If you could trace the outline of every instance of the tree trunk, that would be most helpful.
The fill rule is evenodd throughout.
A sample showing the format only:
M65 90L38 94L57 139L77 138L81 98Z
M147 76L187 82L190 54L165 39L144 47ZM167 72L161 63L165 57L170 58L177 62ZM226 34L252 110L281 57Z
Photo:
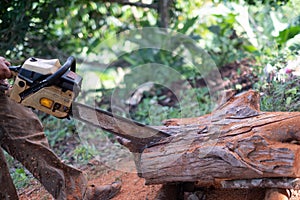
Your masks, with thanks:
M253 91L249 91L240 95L231 98L210 114L195 118L177 119L170 119L165 122L165 126L159 127L162 130L172 134L171 137L165 138L153 146L147 148L140 154L136 154L136 164L139 175L145 179L147 184L161 184L181 182L194 182L198 187L209 186L215 186L231 188L238 187L267 187L272 186L280 188L299 188L299 180L296 178L300 176L300 148L298 144L300 137L300 112L261 112L259 108L259 94Z
M171 0L159 0L158 3L157 12L158 10L159 20L159 27L164 28L168 28L169 24L169 8L170 4L169 6Z

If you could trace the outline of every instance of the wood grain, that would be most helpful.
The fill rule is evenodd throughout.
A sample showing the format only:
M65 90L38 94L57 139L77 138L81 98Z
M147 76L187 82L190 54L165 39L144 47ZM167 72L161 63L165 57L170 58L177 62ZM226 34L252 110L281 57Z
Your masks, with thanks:
M300 163L300 159L299 155L300 149L298 144L300 139L300 112L261 112L259 106L259 94L251 90L238 96L232 97L209 115L201 116L196 118L176 119L170 119L165 121L165 126L159 127L159 129L173 135L169 137L161 140L156 144L144 150L136 159L139 175L145 179L147 184L155 184L181 182L195 182L199 186L212 186L229 187L235 184L239 183L239 187L252 187L246 181L236 182L242 180L262 180L260 187L269 186L268 177L275 183L277 179L272 178L291 178L286 182L292 184L282 184L282 181L278 181L278 187L285 188L293 188L293 183L297 182L300 175L299 167Z

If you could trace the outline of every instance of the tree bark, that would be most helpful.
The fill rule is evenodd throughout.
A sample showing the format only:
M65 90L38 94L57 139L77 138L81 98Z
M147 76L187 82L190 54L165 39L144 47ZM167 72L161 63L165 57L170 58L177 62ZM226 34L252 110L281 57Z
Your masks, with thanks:
M158 0L158 5L157 9L159 17L159 27L164 28L168 28L169 24L169 5L171 0L160 0L159 2Z
M267 187L274 183L273 187L284 188L299 188L299 180L297 179L300 175L300 149L299 145L300 135L300 112L261 112L259 106L259 94L251 90L250 91L231 98L210 114L195 118L177 119L171 119L166 121L164 126L158 128L173 135L162 140L153 146L147 148L140 154L136 156L136 164L139 176L144 178L147 184L160 184L182 182L195 182L199 187L208 186L215 186L231 188L238 187Z

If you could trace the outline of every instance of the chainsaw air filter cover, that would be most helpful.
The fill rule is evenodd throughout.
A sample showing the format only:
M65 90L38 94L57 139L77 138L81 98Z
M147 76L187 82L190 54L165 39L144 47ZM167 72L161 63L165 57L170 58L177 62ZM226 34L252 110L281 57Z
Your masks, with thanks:
M21 67L14 83L10 98L24 105L35 108L42 111L60 118L67 117L71 110L71 105L73 101L77 96L80 91L81 81L82 83L82 77L75 73L76 62L74 57L69 57L66 63L62 67L60 64L58 59L44 60L46 59L31 58L27 59Z

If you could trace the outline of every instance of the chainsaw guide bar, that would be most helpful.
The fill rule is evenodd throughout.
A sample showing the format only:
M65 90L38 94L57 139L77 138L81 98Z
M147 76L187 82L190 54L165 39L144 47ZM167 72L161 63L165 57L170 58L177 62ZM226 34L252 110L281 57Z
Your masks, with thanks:
M72 107L72 111L71 116L76 119L85 123L112 133L120 137L127 139L136 144L147 147L152 145L159 141L159 140L163 138L171 135L165 132L143 124L136 121L131 120L127 118L121 117L110 112L105 111L100 109L88 106L77 102L73 102Z
M14 84L8 95L12 100L25 106L33 108L54 116L58 118L67 118L70 116L85 123L112 133L118 136L129 140L141 149L145 148L154 144L163 138L170 136L168 133L129 119L114 114L97 108L88 106L74 101L81 89L82 77L75 73L76 66L76 62L75 58L71 56L67 60L62 66L57 58L49 60L34 58L30 58L25 61L22 66L11 66L9 67L15 79Z

